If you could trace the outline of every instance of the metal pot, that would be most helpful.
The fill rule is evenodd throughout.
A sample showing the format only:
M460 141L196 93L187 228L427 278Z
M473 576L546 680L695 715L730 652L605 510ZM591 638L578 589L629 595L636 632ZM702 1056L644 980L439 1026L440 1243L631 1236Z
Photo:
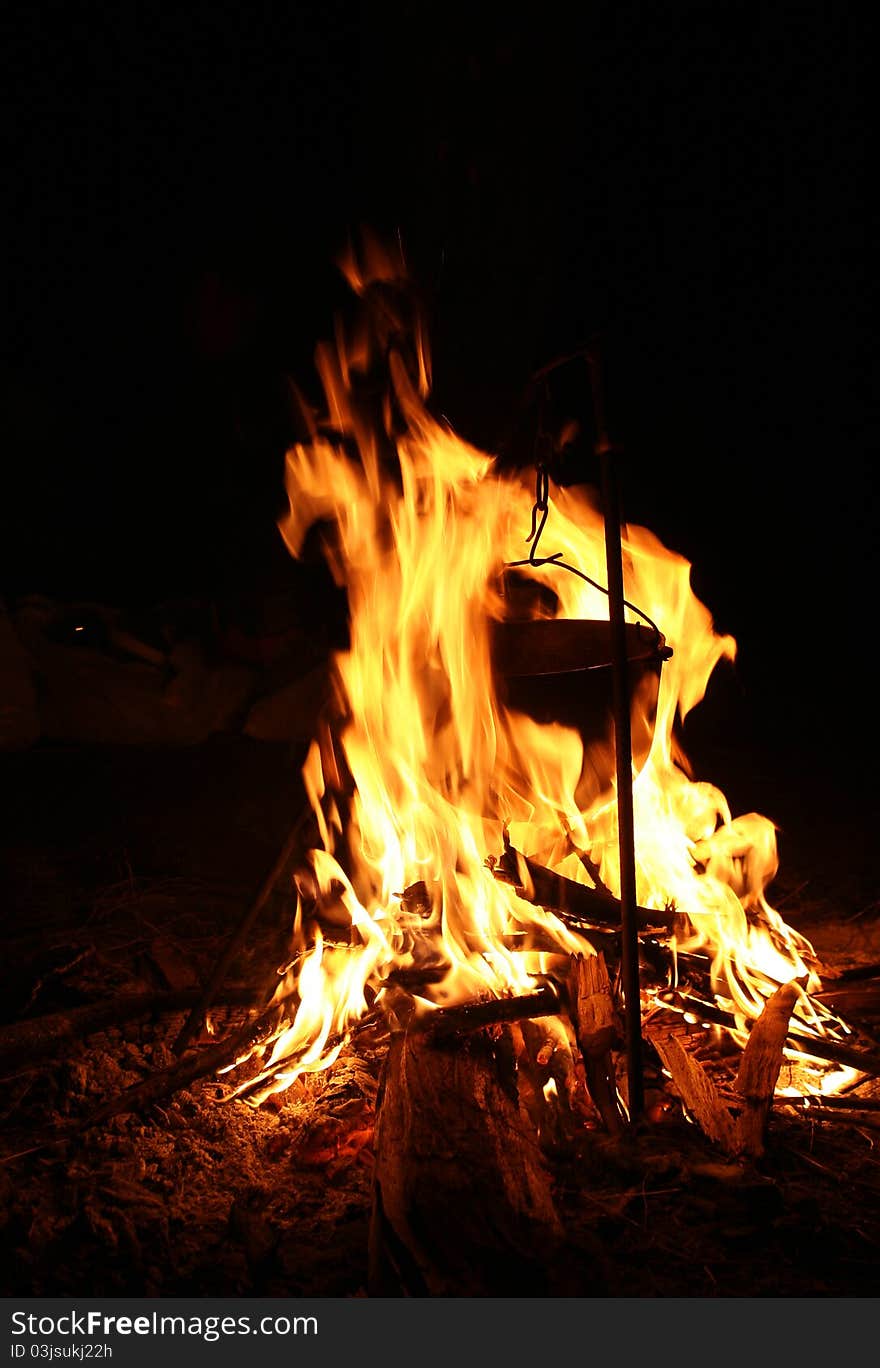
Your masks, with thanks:
M491 630L491 654L497 694L506 707L525 713L539 723L557 723L580 731L585 747L611 738L612 680L610 622L556 618L519 621L494 621ZM633 718L633 749L636 766L643 762L650 746L662 662L672 654L662 635L642 623L626 625L630 696L640 704Z

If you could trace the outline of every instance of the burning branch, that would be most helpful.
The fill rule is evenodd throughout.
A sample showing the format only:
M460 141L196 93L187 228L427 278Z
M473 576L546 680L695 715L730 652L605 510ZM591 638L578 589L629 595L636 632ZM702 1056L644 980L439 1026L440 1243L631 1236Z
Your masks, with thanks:
M707 1135L729 1153L757 1157L763 1153L766 1125L781 1065L789 1020L799 994L797 986L790 984L779 988L768 1001L763 1012L754 1024L745 1047L731 1095L722 1094L696 1058L685 1049L673 1034L656 1033L653 1042L686 1107Z
M620 901L606 890L582 885L535 862L507 844L503 855L494 868L497 878L510 882L525 900L553 911L575 929L595 927L620 927ZM636 910L636 919L640 934L661 930L673 935L677 929L684 934L689 923L699 919L677 909L659 910L638 906ZM782 952L787 953L788 947L772 926L763 925L764 930L773 944ZM812 964L818 968L818 961L814 957Z
M610 983L603 954L589 957L572 957L569 978L569 1002L577 1041L583 1057L588 1088L609 1133L615 1136L621 1132L624 1117L618 1100L611 1049L619 1048L621 1036L619 1020L614 1009Z
M880 1076L880 1054L847 1045L835 1037L820 1036L789 1029L785 1037L785 1048L811 1059L826 1061L839 1067L848 1067L866 1074ZM686 1015L693 1021L722 1027L734 1033L753 1029L753 1023L738 1021L734 1014L687 993L671 990L658 995L658 1006Z
M464 1034L490 1026L553 1015L559 1012L564 1002L555 983L549 982L535 992L524 995L463 1004L432 1010L422 1018L422 1028L436 1041L450 1040Z
M603 927L620 929L620 901L607 891L582 885L531 860L508 844L494 871L497 878L511 884L525 900L552 911L564 918L569 925L586 928ZM638 925L643 931L662 929L671 932L680 918L674 911L665 912L638 907L636 911Z

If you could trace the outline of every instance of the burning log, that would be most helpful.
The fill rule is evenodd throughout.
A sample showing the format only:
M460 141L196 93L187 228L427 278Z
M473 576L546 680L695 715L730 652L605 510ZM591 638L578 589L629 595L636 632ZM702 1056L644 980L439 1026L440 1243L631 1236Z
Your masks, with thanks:
M534 904L551 910L575 930L593 927L621 927L621 902L602 887L589 888L553 871L524 856L508 844L494 870L496 877L512 883L521 897ZM687 913L674 909L662 910L636 907L635 916L640 938L651 930L662 929L670 933L685 922ZM772 943L784 953L788 948L773 927L762 923L763 928Z
M572 956L569 980L570 1007L577 1040L584 1061L585 1073L590 1094L609 1132L614 1136L622 1132L624 1117L618 1100L611 1050L620 1044L620 1030L612 999L611 987L603 954L593 956Z
M513 1046L509 1026L496 1031L471 1034L452 1048L427 1035L408 1033L395 1035L386 1061L376 1137L373 1203L371 1223L369 1293L374 1296L553 1295L554 1266L562 1234L539 1144L518 1097Z
M621 1045L620 1025L614 1009L611 986L603 954L599 952L593 956L572 956L566 993L551 981L532 993L511 997L459 1004L434 1010L419 1020L420 1027L435 1043L451 1041L465 1034L491 1026L516 1022L527 1023L566 1012L570 1015L584 1064L588 1088L598 1111L611 1135L620 1133L624 1116L618 1100L611 1051Z
M668 1070L686 1108L707 1136L731 1154L758 1157L763 1153L766 1124L772 1106L791 1014L797 1001L799 990L794 983L779 988L768 1000L761 1015L754 1024L746 1044L731 1094L723 1094L696 1058L683 1047L675 1035L659 1032L651 1037L664 1065Z
M525 900L554 911L570 924L575 926L620 928L620 902L606 891L577 883L529 859L509 845L495 868L496 877L511 883ZM672 931L680 915L673 911L662 911L638 907L635 912L639 929L662 928Z
M489 1026L542 1017L557 1013L562 1005L559 991L554 984L548 983L533 993L512 997L473 1002L436 1009L423 1018L423 1027L436 1042L451 1040L461 1035Z
M562 1033L570 1038L569 1003L564 986L550 981L534 992L512 997L460 1004L432 1011L415 1023L436 1043L451 1042L458 1037L480 1029L506 1024L519 1026L515 1037L523 1043L518 1058L519 1076L523 1091L532 1093L532 1105L523 1099L543 1144L552 1132L560 1140L565 1129L565 1117L571 1117L573 1100L579 1092L584 1104L583 1081L578 1082L571 1050L560 1047L559 1019L563 1021ZM593 1101L603 1117L606 1093L598 1088ZM601 1060L590 1060L598 1084L603 1072ZM556 1093L555 1099L548 1098L542 1088L551 1080ZM398 1016L398 1022L411 1021L413 1008L410 1003L408 1010Z

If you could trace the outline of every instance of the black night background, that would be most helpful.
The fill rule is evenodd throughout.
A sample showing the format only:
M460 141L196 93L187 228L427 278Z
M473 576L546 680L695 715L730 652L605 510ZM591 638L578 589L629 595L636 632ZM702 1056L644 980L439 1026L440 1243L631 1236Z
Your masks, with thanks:
M851 761L853 719L870 714L875 493L871 392L867 34L857 20L808 5L747 14L738 7L593 5L528 17L409 5L186 6L176 11L132 3L96 8L88 19L38 5L19 12L7 63L13 86L8 353L4 373L3 589L103 599L190 591L232 594L285 571L274 525L290 425L287 379L308 387L314 343L328 335L344 290L334 260L361 225L400 239L427 303L435 365L435 404L465 436L492 451L510 434L531 371L599 331L616 381L613 421L625 451L625 512L693 560L695 583L720 625L740 640L742 684L767 723L812 752L800 728L817 714L824 745L847 760L847 783L870 769L864 749Z
M473 444L516 461L529 457L527 391L533 371L600 334L606 360L611 427L622 448L624 513L692 561L695 591L740 648L736 667L723 669L689 725L698 772L730 793L735 811L756 809L778 822L786 892L810 881L825 898L855 879L846 912L876 917L876 428L869 87L876 62L870 23L848 5L587 4L528 7L319 3L166 6L125 0L87 8L16 4L7 27L7 339L1 379L0 600L11 608L26 596L113 605L144 630L157 603L201 601L247 634L265 602L294 597L299 625L339 610L320 567L294 564L279 537L285 451L296 432L290 385L314 391L313 353L347 299L336 258L364 228L401 245L425 309L435 373L431 407ZM72 765L46 788L38 747L6 758L6 843L34 850L44 806L50 829L63 825ZM296 767L285 754L277 807L262 830L256 798L241 823L247 885L270 865L296 784ZM181 791L194 809L217 773L194 762ZM8 904L18 918L30 887L14 855ZM194 844L194 867L207 868L217 808ZM588 439L569 478L599 482ZM588 420L588 398L571 379L563 401ZM230 782L263 781L261 766L246 757ZM107 850L125 826L125 797L118 800ZM113 792L136 794L139 777Z

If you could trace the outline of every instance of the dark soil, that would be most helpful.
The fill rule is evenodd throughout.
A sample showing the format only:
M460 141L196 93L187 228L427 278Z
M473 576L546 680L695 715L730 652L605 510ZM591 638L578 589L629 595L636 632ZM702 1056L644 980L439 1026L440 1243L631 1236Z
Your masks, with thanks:
M54 1144L102 1104L169 1063L182 1013L155 1012L3 1063L0 1288L5 1295L366 1296L375 1098L387 1042L384 1024L359 1036L330 1071L306 1077L279 1100L256 1108L231 1097L224 1077L203 1078L139 1111L126 1111ZM4 956L0 965L2 1024L30 1020L126 993L187 990L205 975L272 863L303 803L297 750L226 735L189 750L41 746L3 761ZM547 1138L546 1156L565 1233L564 1278L550 1292L582 1296L875 1296L880 1272L880 1111L826 1115L774 1110L765 1155L754 1161L731 1161L686 1120L669 1088L649 1066L653 1112L642 1134L614 1143L588 1118L573 1132ZM871 879L865 807L840 800L812 808L808 786L742 763L729 754L711 756L722 768L719 783L760 790L750 805L780 818L783 862L771 899L812 942L829 972L880 961L880 911ZM281 889L229 973L231 984L268 987L288 948L292 905ZM216 1039L242 1021L241 1006L212 1013ZM861 1007L860 1027L871 1030L877 1000ZM858 1095L876 1101L880 1089L867 1082Z

